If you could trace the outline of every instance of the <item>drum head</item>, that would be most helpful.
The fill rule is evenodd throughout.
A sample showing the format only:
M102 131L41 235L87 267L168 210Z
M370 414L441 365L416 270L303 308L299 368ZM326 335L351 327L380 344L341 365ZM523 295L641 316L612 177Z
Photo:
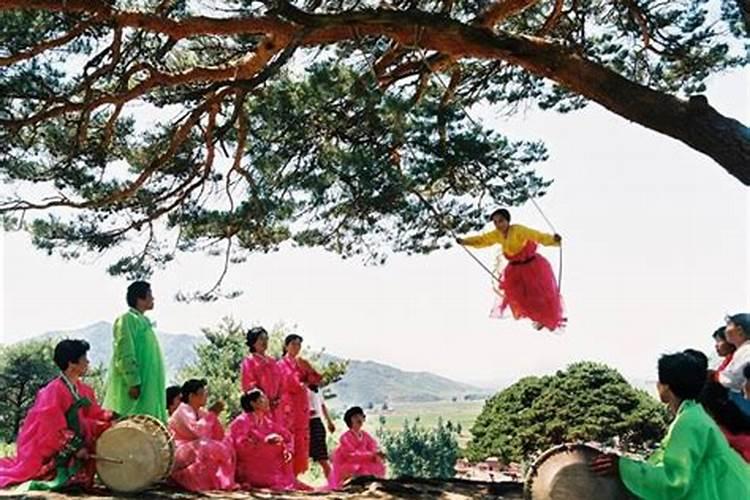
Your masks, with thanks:
M525 481L525 497L530 500L629 500L634 499L617 478L595 476L589 469L590 462L600 453L596 448L581 444L567 444L555 447L547 451L537 459L530 469Z
M101 435L96 444L96 455L105 458L96 462L96 467L100 478L110 489L121 492L134 492L149 487L153 482L162 478L166 466L163 451L164 443L155 437L153 430L149 429L140 422L135 419L119 422Z

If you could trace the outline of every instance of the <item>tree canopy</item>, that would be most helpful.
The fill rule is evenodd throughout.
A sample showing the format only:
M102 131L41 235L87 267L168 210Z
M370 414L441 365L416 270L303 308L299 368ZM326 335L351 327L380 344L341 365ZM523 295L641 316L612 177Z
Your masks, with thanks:
M632 388L617 371L600 364L580 361L550 376L524 378L490 398L474 424L467 454L471 459L482 460L489 456L497 456L507 460L522 461L555 445L578 441L591 441L610 443L615 437L620 438L622 445L632 449L651 446L661 438L666 427L667 413L656 400L643 391Z
M127 246L132 252L118 257L109 272L141 277L170 262L178 251L204 251L224 256L225 268L253 251L273 251L286 240L380 263L388 252L430 252L450 244L450 234L479 228L489 205L519 205L531 196L542 196L549 183L533 170L548 154L539 141L515 141L471 119L466 111L486 104L510 114L533 102L546 111L569 112L594 101L611 112L680 141L710 157L745 184L750 184L750 129L717 111L700 95L710 75L748 63L742 40L748 33L747 3L739 0L405 0L264 0L0 0L0 174L7 186L0 200L7 227L28 228L37 247L70 257Z

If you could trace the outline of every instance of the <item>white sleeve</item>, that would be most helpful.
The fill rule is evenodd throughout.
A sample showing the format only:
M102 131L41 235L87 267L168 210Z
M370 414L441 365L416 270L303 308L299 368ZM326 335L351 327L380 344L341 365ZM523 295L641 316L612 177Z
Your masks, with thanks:
M722 385L733 391L742 391L745 381L743 370L746 364L750 363L750 349L744 348L737 351L733 359L722 372L719 373L718 380Z

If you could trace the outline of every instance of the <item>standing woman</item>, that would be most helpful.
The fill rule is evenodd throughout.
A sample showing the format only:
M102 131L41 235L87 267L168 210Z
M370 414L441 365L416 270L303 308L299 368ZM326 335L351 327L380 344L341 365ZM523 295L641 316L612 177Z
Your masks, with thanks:
M292 433L294 440L293 465L295 476L304 473L308 468L310 433L309 425L310 409L310 404L308 396L308 385L320 385L321 377L306 360L299 357L303 340L301 336L293 334L286 337L284 343L284 356L277 362L283 376L281 410L285 426Z
M502 299L499 305L500 315L509 307L515 319L528 318L534 322L537 329L548 328L551 332L564 325L562 302L558 286L550 264L544 257L537 253L538 244L546 246L559 246L562 239L560 235L545 234L518 224L510 224L511 216L507 209L497 209L489 216L496 229L480 235L457 239L458 244L479 248L500 245L508 264L501 273L499 279L499 291Z
M241 365L241 384L242 392L246 393L254 389L260 389L269 401L271 415L277 422L282 422L282 416L280 412L282 381L282 371L274 358L266 355L269 338L267 331L262 327L255 327L247 331L246 342L251 354L244 359Z

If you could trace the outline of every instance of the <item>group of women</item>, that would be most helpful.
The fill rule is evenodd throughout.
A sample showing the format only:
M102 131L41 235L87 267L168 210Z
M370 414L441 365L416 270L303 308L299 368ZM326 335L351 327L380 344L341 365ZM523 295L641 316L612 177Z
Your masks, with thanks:
M254 328L246 334L251 354L242 362L240 403L242 411L225 429L218 417L224 409L224 402L217 402L207 407L208 391L206 380L190 379L181 386L168 388L164 404L169 413L168 426L175 443L175 454L170 479L177 487L193 491L234 490L238 489L313 490L297 478L308 469L309 456L320 463L328 481L324 489L336 489L351 477L362 475L385 476L384 456L377 443L363 428L365 416L360 407L349 408L343 418L350 430L344 433L329 465L325 430L321 419L326 418L331 433L335 428L320 395L321 375L300 355L302 338L294 334L286 338L284 356L278 361L267 355L268 335L263 328ZM57 490L77 486L89 489L94 488L96 440L120 415L98 405L93 389L81 380L89 366L87 354L90 345L82 340L63 340L55 347L54 360L62 373L41 390L23 422L17 439L16 456L0 459L0 488L15 486L21 490Z
M302 337L290 334L285 340L283 357L277 360L268 355L268 333L259 327L247 331L247 344L251 352L241 364L242 413L230 422L225 432L216 416L224 409L221 402L206 408L207 390L205 380L190 379L180 389L168 388L167 401L170 413L169 427L175 437L176 449L175 464L171 478L180 487L193 491L230 490L234 489L311 490L312 488L297 478L309 468L309 458L319 462L328 480L326 488L338 488L349 478L359 475L371 475L381 477L385 475L384 454L379 451L377 442L363 429L365 415L360 407L349 408L344 416L348 431L344 433L329 465L325 429L321 421L325 416L330 431L334 430L333 422L318 395L322 377L307 361L300 357Z

